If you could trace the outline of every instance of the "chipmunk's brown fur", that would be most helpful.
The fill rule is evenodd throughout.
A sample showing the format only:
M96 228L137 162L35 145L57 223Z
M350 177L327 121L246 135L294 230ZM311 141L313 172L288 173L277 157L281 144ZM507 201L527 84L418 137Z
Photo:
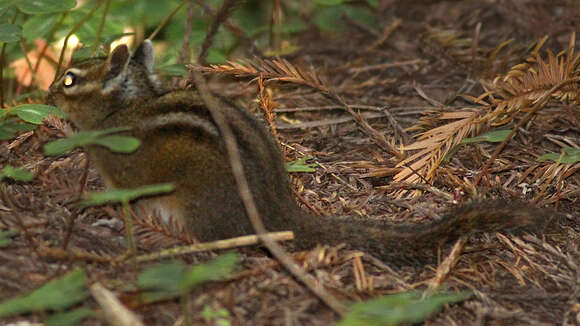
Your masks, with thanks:
M160 86L153 72L153 52L151 42L145 41L130 58L126 45L118 46L108 58L94 59L74 65L57 78L50 88L51 99L67 113L74 124L83 130L98 129L126 126L131 127L130 133L143 142L136 152L129 154L114 153L97 146L88 146L88 153L109 186L121 188L133 188L145 185L174 181L177 189L171 194L141 201L150 209L160 211L163 217L171 216L186 225L197 238L203 241L214 240L254 233L240 198L232 175L222 137L204 104L195 92L187 90L167 92ZM355 248L364 249L383 257L411 255L418 250L477 231L505 230L538 225L543 222L543 217L533 208L520 205L506 205L499 202L481 202L469 204L450 213L440 220L420 225L394 225L381 222L349 218L318 218L309 215L298 208L291 193L286 173L276 145L264 127L243 109L222 98L217 98L235 136L241 153L244 170L261 216L268 231L293 230L298 248L308 248L318 243L335 244L344 242Z

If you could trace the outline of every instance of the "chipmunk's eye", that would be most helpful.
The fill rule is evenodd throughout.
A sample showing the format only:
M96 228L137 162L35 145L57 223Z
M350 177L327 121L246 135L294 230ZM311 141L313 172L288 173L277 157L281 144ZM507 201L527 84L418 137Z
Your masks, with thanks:
M65 87L71 87L75 84L76 78L77 77L74 73L70 72L65 73L65 77L63 83Z

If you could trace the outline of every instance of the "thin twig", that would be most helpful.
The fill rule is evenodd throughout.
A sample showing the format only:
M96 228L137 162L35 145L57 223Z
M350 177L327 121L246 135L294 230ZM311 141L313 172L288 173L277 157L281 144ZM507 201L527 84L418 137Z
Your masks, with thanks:
M258 57L263 57L262 51L256 46L255 41L250 38L245 32L245 31L228 20L224 22L224 26L229 29L231 33L244 43L249 49L250 54L252 54ZM204 11L205 16L213 17L215 16L215 12L205 1L201 0L196 0L196 1Z
M401 144L405 145L409 144L412 140L411 138L404 130L393 116L389 109L390 108L384 107L383 106L382 111L385 115L393 128L395 138L400 138Z
M3 72L5 57L6 42L3 42L1 51L0 52L0 108L4 108L4 89L3 91L4 85L3 76ZM16 20L18 16L18 12L17 10L11 22L13 24Z
M214 37L222 23L228 19L232 12L237 1L235 0L225 0L215 16L207 32L204 40L202 44L200 53L198 57L198 64L202 65L206 65L206 59L208 51L211 46L213 42Z
M258 244L261 240L255 235L249 235L227 239L204 243L199 243L187 246L181 246L164 250L163 251L136 257L136 262L144 262L182 255L213 250L221 250L248 246ZM270 238L274 241L286 241L295 239L292 231L283 231L281 232L273 232L265 234L265 236Z
M363 72L378 70L385 70L389 68L401 67L405 66L414 65L423 65L428 63L428 60L418 59L412 59L412 60L393 62L379 64L373 65L369 65L361 67L352 68L347 71L350 73L357 74Z
M402 20L398 18L395 18L392 23L388 26L384 26L383 33L380 38L377 39L373 44L368 47L367 47L366 51L371 51L376 49L384 43L392 34L402 23Z
M29 247L34 253L37 257L40 264L41 264L44 271L48 273L48 268L46 264L42 259L39 251L38 244L34 239L29 229L24 222L23 217L19 214L17 209L5 190L5 188L0 185L0 198L8 207L14 216L15 218L14 220L17 226L23 234Z
M329 88L329 95L342 105L345 110L352 115L354 119L363 130L371 139L374 143L384 150L390 154L394 156L399 160L401 160L404 158L404 154L399 151L392 145L388 142L383 134L378 131L368 124L367 120L359 113L355 113L353 109L347 105L344 99L333 90Z
M177 63L182 63L189 62L191 53L190 52L190 40L193 28L194 10L194 5L193 0L188 0L187 5L187 11L186 18L184 26L184 33L183 38L182 49L178 56Z
M172 18L179 10L188 0L182 0L178 6L164 19L150 35L147 39L152 40L153 40L160 31Z
M59 20L53 27L49 33L46 39L46 41L42 49L39 54L38 59L35 65L34 69L34 73L37 73L38 70L41 62L44 57L46 52L49 47L49 46L53 39L55 33L57 29L61 26L69 11L64 11L66 12L63 12ZM51 60L53 61L52 57Z
M98 46L104 25L107 13L108 13L109 8L110 4L110 0L104 0L105 2L105 6L97 31L92 51L91 50L91 55L94 55Z
M76 205L72 215L70 217L67 222L67 228L64 241L62 246L63 250L66 250L68 246L72 233L73 227L81 209ZM79 191L79 199L85 191L85 188L89 169L88 158L85 157L84 164L84 169L83 174L81 177Z
M60 54L58 63L55 75L55 78L59 76L62 65L64 58L64 54L65 54L68 43L69 38L90 18L103 3L103 1L100 1L89 12L81 19L76 23L66 36L64 40L64 43Z
M25 61L31 74L31 85L37 85L37 77L35 73L34 72L33 66L28 55L28 51L26 48L25 42L22 39L20 42L21 49L22 49Z

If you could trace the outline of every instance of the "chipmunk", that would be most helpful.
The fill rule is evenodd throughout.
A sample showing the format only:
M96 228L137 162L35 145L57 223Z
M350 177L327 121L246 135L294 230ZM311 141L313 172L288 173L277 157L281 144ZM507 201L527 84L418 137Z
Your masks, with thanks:
M72 123L82 130L91 130L127 126L132 129L127 133L141 140L142 145L131 154L114 153L100 146L89 146L85 149L109 187L132 188L159 183L174 182L177 188L171 194L139 200L151 210L158 210L165 219L171 217L184 225L200 241L210 241L254 233L237 190L221 135L199 95L193 90L168 91L161 86L153 70L154 56L152 44L147 39L131 56L126 45L118 45L107 58L90 59L73 65L57 78L50 87L50 96L55 104L67 113ZM505 230L542 224L544 217L536 209L520 204L507 204L495 201L471 203L452 211L439 220L430 223L393 225L382 221L358 219L347 217L314 217L301 210L295 202L277 145L265 127L245 110L224 98L217 96L218 103L237 140L245 173L260 214L268 231L293 230L297 248L306 249L320 243L333 245L344 242L353 248L364 250L384 258L409 255L413 256L418 250L432 248L446 240L451 240L473 232Z

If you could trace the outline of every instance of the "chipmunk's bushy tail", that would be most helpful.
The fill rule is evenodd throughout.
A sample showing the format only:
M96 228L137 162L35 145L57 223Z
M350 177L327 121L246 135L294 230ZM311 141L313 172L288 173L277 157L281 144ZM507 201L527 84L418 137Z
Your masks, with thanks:
M363 250L386 259L399 257L413 259L422 257L427 258L439 246L447 242L455 240L464 235L487 232L521 230L519 229L533 230L543 228L550 219L552 214L550 210L536 208L519 202L497 201L475 201L450 211L439 220L427 223L417 224L394 224L373 220L365 220L349 218L319 218L311 216L305 216L298 218L298 225L295 230L296 242L300 248L311 248L317 243L323 243L332 244L345 243L350 247Z

